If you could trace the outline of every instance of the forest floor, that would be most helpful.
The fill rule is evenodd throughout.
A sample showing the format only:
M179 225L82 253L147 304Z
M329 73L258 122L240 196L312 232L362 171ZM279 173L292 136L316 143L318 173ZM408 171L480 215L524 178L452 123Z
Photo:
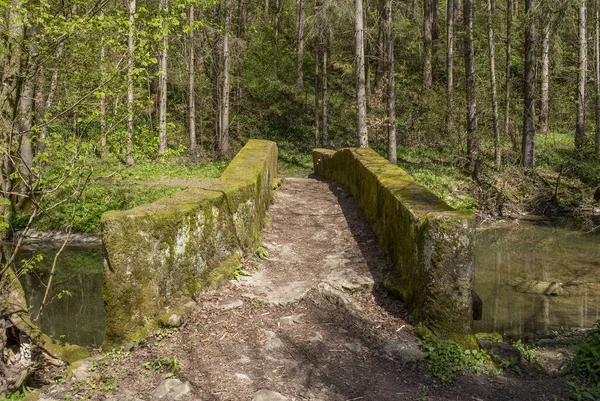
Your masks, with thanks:
M111 352L83 365L71 376L60 370L46 370L38 379L50 383L38 400L159 400L156 390L170 376L190 384L181 399L200 400L321 400L325 401L444 400L560 400L569 398L564 379L556 376L556 349L544 350L548 358L533 366L524 363L518 371L506 369L498 376L467 373L458 375L455 382L443 384L431 375L405 305L387 293L381 285L381 279L390 266L382 249L353 198L338 184L311 179L285 179L270 210L271 220L263 232L263 245L270 255L264 259L253 257L247 260L239 276L222 289L202 294L182 326L176 329L162 329L149 336L144 343L130 351Z

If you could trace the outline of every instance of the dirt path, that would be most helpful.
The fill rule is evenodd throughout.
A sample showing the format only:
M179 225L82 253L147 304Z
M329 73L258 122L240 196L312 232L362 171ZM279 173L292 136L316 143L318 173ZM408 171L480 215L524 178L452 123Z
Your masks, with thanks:
M460 376L455 384L441 385L428 374L405 306L380 288L380 281L389 265L382 250L353 199L339 185L311 179L288 179L280 189L270 211L272 217L263 234L263 242L270 255L267 260L251 259L244 264L252 276L231 281L227 287L201 296L191 317L180 329L159 331L129 354L114 354L99 364L89 378L69 385L68 393L73 399L156 400L153 391L165 378L171 365L164 361L177 361L179 378L191 384L192 393L182 399L226 401L233 400L320 400L324 401L443 400L549 400L564 398L562 381L544 373L524 370L522 375L511 374L496 378L474 375ZM157 373L156 362L160 357L167 368ZM263 393L258 390L267 390L281 394Z

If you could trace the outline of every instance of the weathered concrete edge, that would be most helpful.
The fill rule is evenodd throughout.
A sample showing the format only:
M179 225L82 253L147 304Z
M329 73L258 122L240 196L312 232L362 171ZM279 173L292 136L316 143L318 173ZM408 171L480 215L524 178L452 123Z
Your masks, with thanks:
M109 211L102 216L102 235L105 253L105 275L103 295L107 314L105 347L128 343L137 343L156 327L160 315L193 299L202 289L216 285L230 277L239 265L239 259L244 253L253 252L260 241L260 230L264 224L268 206L273 198L273 191L277 177L277 145L272 141L250 140L232 161L219 180L208 180L202 188L191 188L155 202L125 211Z
M428 330L441 337L450 338L469 347L475 346L472 325L472 288L474 273L472 242L474 231L474 214L466 212L456 211L414 180L408 173L384 159L371 149L350 149L336 151L324 149L313 149L314 172L326 179L336 181L346 186L357 200L396 268L396 273L385 280L386 287L401 296L408 303L415 321Z

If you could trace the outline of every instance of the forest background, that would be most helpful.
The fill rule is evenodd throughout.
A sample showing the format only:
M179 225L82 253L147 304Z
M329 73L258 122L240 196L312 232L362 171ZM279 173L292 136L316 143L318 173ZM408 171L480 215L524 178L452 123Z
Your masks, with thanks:
M594 192L600 183L599 1L572 0L402 1L380 0L333 1L247 0L131 0L121 2L110 0L41 1L7 0L0 4L2 15L0 112L2 177L0 203L4 237L26 227L98 233L100 216L105 210L130 208L184 188L187 179L219 176L231 156L250 138L265 138L279 142L283 175L306 174L310 169L312 147L370 146L403 167L455 208L477 210L482 218L529 213L593 215Z

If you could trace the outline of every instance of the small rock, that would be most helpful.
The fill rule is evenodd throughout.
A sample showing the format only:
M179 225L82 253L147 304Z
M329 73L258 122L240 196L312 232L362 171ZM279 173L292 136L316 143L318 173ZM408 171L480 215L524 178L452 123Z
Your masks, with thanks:
M355 342L351 343L346 343L344 344L345 348L353 352L358 353L362 351L362 345L359 343L361 342Z
M500 359L501 361L512 362L519 364L521 362L522 356L520 350L513 346L505 343L488 341L478 339L477 342L478 346L490 354Z
M414 362L422 359L425 357L425 353L419 349L418 345L410 343L399 343L395 341L389 341L384 345L383 349L385 353L392 357L398 357L405 362Z
M69 391L69 386L65 384L54 384L49 387L47 391L48 398L52 398L63 399L67 398Z
M245 373L235 373L235 375L238 380L245 381L251 381L251 378Z
M90 371L90 366L96 361L100 359L98 356L94 358L90 358L76 362L73 366L77 366L70 372L73 381L85 381L94 373Z
M286 325L291 325L295 323L300 323L300 319L303 315L304 314L301 314L297 315L293 315L281 317L279 320L280 323Z
M312 343L323 342L324 340L323 336L318 332L315 332L315 335L307 339L308 342Z
M197 303L196 302L192 300L184 304L184 308L189 309L193 309L197 307Z
M183 323L183 318L181 315L175 314L171 314L167 320L167 322L166 322L168 327L180 327Z
M119 390L119 394L114 395L110 397L106 398L106 401L144 401L136 396L136 393L130 390L126 389L123 390Z
M240 364L247 364L251 362L251 360L248 356L244 355L242 355L238 360L237 362Z
M244 306L243 300L238 300L225 304L219 305L218 304L217 309L224 311L226 311L239 308Z
M267 339L265 347L268 350L272 350L281 348L284 345L282 341L277 337L276 333L275 333L271 331L265 331L265 334Z
M154 390L153 395L156 398L161 399L165 398L171 400L179 400L190 394L192 390L192 388L189 382L183 382L177 379L166 379Z
M288 401L288 398L287 398L281 394L273 391L262 389L264 390L260 390L253 395L252 401Z

